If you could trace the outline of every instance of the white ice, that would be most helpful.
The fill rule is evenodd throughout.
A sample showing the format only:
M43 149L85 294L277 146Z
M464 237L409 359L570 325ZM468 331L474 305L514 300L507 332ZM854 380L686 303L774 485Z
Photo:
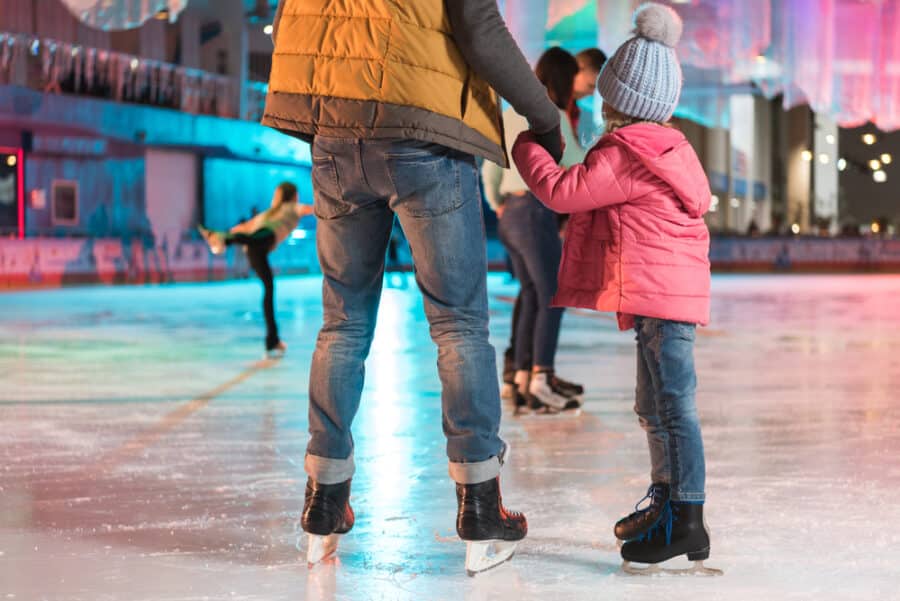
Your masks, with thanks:
M714 278L713 323L698 335L699 405L708 455L707 518L714 538L709 566L725 569L723 578L625 576L622 572L611 525L642 496L650 477L644 436L632 411L635 363L632 334L618 332L611 317L579 311L566 314L558 362L560 375L587 385L585 413L579 418L504 417L503 434L515 449L502 480L505 504L527 514L531 531L512 562L471 580L464 572L465 547L454 533L455 497L446 469L435 356L416 290L386 289L360 413L355 424L358 469L353 490L357 527L341 541L338 563L307 570L304 539L297 549L295 525L302 502L308 368L320 317L318 278L280 279L276 298L288 356L273 368L260 365L262 326L256 282L149 287L87 288L3 294L0 305L0 600L107 600L492 599L765 600L787 599L900 600L900 276L723 276ZM492 340L502 352L508 333L513 285L491 276Z

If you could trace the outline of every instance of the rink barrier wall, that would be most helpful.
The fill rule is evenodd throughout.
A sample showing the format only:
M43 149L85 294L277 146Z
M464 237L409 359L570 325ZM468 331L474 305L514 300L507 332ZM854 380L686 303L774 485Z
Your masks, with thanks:
M220 256L211 255L203 242L187 240L170 247L163 245L149 246L140 238L129 240L101 238L64 239L33 238L22 240L0 240L0 289L34 288L89 284L135 284L219 280L249 277L252 273L244 253L234 246ZM318 271L314 238L291 240L280 246L270 257L273 269L278 274L300 274Z
M212 256L202 241L186 240L175 245L148 245L143 237L129 240L105 238L29 238L24 240L0 239L0 288L15 289L98 283L107 284L131 284L194 281L209 281L248 277L251 273L243 251L232 247L222 256ZM789 238L713 238L710 255L713 270L723 272L900 272L900 240ZM279 274L302 274L319 272L314 237L288 240L271 255L272 268ZM502 271L507 268L502 245L491 239L488 245L489 264L493 270ZM408 267L409 255L404 248L399 257Z

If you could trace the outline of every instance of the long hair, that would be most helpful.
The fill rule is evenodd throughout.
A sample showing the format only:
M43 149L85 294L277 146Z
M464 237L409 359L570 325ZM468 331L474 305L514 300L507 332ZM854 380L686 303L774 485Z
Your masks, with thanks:
M652 123L666 127L673 127L671 123L667 122L665 123L638 118L627 115L618 111L604 101L602 108L602 112L605 126L604 133L610 134L619 129L625 127L639 123Z
M292 182L281 182L277 188L281 193L281 199L280 204L297 201L298 197L298 189Z
M579 69L577 61L573 55L559 47L553 47L544 52L539 59L535 68L535 75L547 89L551 101L561 110L569 111L573 104L574 82Z

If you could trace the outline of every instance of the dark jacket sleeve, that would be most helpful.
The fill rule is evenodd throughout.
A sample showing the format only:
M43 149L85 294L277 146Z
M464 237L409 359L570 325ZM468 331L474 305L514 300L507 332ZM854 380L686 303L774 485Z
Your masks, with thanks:
M532 130L540 135L549 132L560 126L559 110L550 100L544 87L537 78L506 26L499 11L496 0L444 0L457 46L470 67L491 85L493 89L511 104L515 111L527 119Z

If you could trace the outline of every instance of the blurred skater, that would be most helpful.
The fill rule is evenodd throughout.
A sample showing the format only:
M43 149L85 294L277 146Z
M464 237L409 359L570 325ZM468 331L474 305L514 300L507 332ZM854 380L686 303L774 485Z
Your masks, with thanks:
M296 229L301 217L312 214L312 206L299 204L296 185L285 181L276 188L270 208L233 227L227 232L212 231L201 225L197 227L215 255L223 253L226 247L237 244L243 246L250 264L264 286L263 308L266 324L265 350L268 358L277 358L283 356L287 346L279 337L274 308L274 276L267 256Z

